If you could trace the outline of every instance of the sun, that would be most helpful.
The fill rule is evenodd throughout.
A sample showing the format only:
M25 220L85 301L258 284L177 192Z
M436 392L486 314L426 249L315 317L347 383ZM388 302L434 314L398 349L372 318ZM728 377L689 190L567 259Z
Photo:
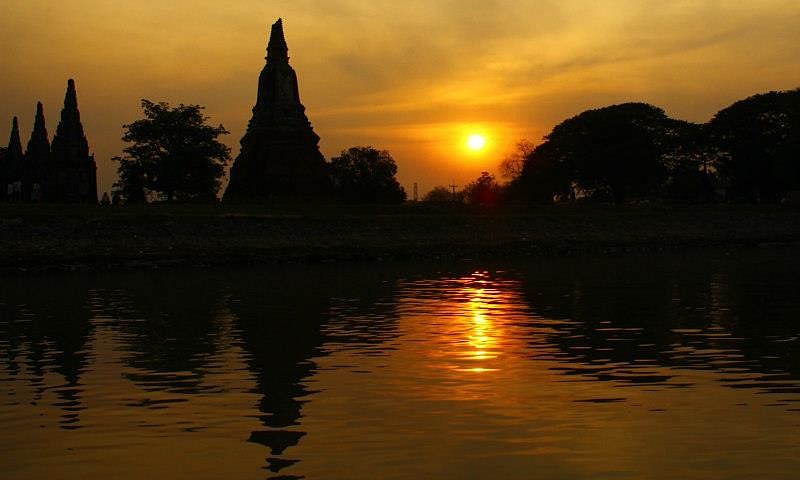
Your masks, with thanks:
M470 134L466 141L466 146L471 150L476 152L484 149L486 145L486 139L483 135L479 134Z

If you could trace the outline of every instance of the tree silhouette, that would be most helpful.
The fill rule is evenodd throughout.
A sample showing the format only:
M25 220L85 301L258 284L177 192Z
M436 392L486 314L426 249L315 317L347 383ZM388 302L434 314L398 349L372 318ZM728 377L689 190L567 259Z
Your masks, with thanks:
M351 202L399 203L406 199L406 193L395 177L397 170L397 165L389 152L385 150L378 150L372 147L353 147L341 152L339 156L332 159L330 166L333 185L339 197L346 201Z
M500 164L500 171L502 176L512 181L520 176L524 167L526 157L530 155L535 150L535 145L530 141L526 139L522 139L517 142L515 151L503 159Z
M582 192L591 197L608 198L619 203L632 196L644 196L652 193L664 180L666 171L663 158L672 146L676 121L669 119L661 109L651 105L640 103L626 103L584 112L557 125L544 141L529 157L526 163L535 162L529 168L535 171L543 170L539 178L557 177L564 171Z
M716 169L718 165L719 152L709 140L709 129L708 124L697 124L675 120L672 129L672 142L670 150L664 157L664 163L667 170L667 176L662 187L662 195L668 200L684 202L707 202L715 198L714 185L716 178Z
M128 202L141 202L146 200L149 192L159 193L165 200L196 200L205 201L214 200L220 187L220 180L224 175L224 166L230 159L230 148L218 141L219 136L229 133L222 125L212 126L206 124L208 118L202 114L203 106L181 104L174 108L165 102L155 103L143 98L141 103L144 118L123 126L125 131L122 140L130 144L123 149L124 155L113 159L118 162L119 181L115 186Z
M728 185L728 197L737 200L778 202L786 192L800 188L800 164L797 160L800 149L800 88L789 91L761 94L739 101L717 113L710 123L713 142L722 152L719 158L719 172Z
M468 204L477 205L494 205L500 200L502 191L501 187L495 180L494 176L484 171L480 175L477 179L466 186L464 190L464 196Z
M532 203L548 204L553 202L555 198L569 198L572 193L570 172L563 161L556 154L557 150L554 144L546 142L524 153L523 162L518 176L509 183L506 189L507 197L513 200L522 200Z
M435 187L422 198L424 202L443 204L444 203L463 203L463 192L454 192L446 186L441 185Z

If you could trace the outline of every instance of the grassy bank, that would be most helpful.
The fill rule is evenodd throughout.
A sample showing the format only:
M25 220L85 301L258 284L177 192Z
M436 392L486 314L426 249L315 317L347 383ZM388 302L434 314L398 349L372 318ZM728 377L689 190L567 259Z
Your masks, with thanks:
M530 255L572 254L700 248L735 248L780 244L800 247L800 209L785 207L730 206L726 205L666 207L662 206L612 207L563 206L485 210L417 205L386 207L305 206L295 207L194 206L100 207L45 205L0 205L0 271L176 265L196 266L290 262L408 260L514 257Z

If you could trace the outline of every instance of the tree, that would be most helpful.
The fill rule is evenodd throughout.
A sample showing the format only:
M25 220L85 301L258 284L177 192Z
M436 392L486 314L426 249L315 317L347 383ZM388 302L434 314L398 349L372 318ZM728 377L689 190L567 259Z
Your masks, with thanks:
M626 103L584 112L557 125L530 159L536 159L557 170L563 169L578 188L591 197L607 198L619 203L632 196L644 196L652 193L662 182L666 174L664 159L672 144L671 136L675 121L668 118L662 110L651 105L640 103Z
M515 200L522 200L532 203L550 204L557 198L567 198L572 195L571 176L565 164L557 155L553 144L546 142L525 153L519 174L509 183L506 189L508 198Z
M424 196L423 199L424 202L433 203L455 203L458 199L458 194L454 194L448 187L441 185L436 187L435 187Z
M353 147L342 151L339 156L332 158L330 167L332 182L337 193L343 200L356 203L396 203L403 202L406 198L406 192L396 179L397 165L389 152L385 150L379 150L369 147Z
M669 200L687 202L707 202L714 199L714 184L716 180L716 170L719 153L709 141L709 126L676 120L672 129L673 141L668 153L663 157L667 175L661 189L662 196Z
M525 163L525 159L534 151L535 145L527 139L522 139L516 143L516 150L501 161L500 167L501 175L506 178L512 181L520 176L522 172Z
M756 95L737 102L717 113L709 125L713 142L722 152L718 162L718 167L721 177L727 182L729 198L750 201L779 201L788 191L800 189L800 162L798 158L800 151L800 89Z
M501 194L501 188L497 183L494 176L484 171L477 179L466 186L464 190L467 203L474 205L494 205L500 200Z
M129 144L123 149L124 155L113 159L119 163L118 167L119 181L114 185L127 202L145 202L151 192L159 194L167 200L194 200L209 201L215 199L224 173L224 167L230 159L230 148L218 141L218 137L229 133L222 125L216 126L207 125L208 118L202 114L203 106L181 104L174 108L165 102L155 103L143 98L141 105L145 117L123 127L124 133L122 140Z

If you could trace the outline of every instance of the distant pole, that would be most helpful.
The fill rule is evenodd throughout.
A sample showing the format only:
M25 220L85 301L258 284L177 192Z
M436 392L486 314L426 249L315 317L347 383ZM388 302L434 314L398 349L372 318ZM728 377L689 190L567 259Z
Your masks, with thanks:
M452 194L452 199L454 203L456 200L456 190L458 186L454 181L449 187L451 188Z
M413 187L413 198L414 202L417 202L418 200L418 186L417 182L414 182Z

